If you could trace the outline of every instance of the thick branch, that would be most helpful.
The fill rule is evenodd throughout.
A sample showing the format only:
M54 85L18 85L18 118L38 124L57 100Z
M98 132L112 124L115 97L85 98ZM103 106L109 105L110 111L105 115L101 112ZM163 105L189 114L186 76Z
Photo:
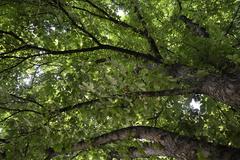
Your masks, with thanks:
M208 95L216 100L224 103L233 107L234 109L239 110L240 104L240 81L239 72L236 76L222 75L217 75L211 74L207 76L202 78L201 83L202 81L201 91L206 95Z
M133 126L131 127L124 128L117 130L113 131L91 139L87 141L81 141L72 145L71 152L77 152L87 150L92 148L97 147L118 141L135 138L139 139L143 139L147 140L161 144L162 148L160 153L162 157L163 156L173 157L179 160L190 160L197 159L197 156L200 152L206 159L217 160L226 160L235 159L240 156L240 149L232 148L225 146L217 146L213 144L206 142L202 140L200 141L189 137L177 135L177 134L163 130L159 128L144 126ZM60 154L53 151L52 155L48 155L49 159Z
M133 147L131 147L127 150L129 150L129 157L132 158L149 158L153 156L160 156L162 155L167 156L163 151L162 145L160 144L151 144L147 143L149 144L143 144L141 148ZM171 156L170 154L169 156Z
M163 62L162 59L156 58L156 57L149 54L146 54L138 52L123 48L114 46L106 45L102 45L103 48L109 50L115 51L123 53L136 57L136 58L141 57L143 59L152 61L156 63L161 63Z

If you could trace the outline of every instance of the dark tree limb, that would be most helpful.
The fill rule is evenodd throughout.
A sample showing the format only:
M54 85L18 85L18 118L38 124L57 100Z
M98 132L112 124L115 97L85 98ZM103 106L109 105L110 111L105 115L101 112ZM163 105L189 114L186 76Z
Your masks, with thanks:
M181 13L183 8L182 9L182 4L181 0L176 0L179 8L179 15Z
M4 139L0 138L0 143L3 143L6 144L10 142L6 139Z
M159 51L158 47L154 39L149 33L148 29L147 28L146 22L145 22L143 17L140 12L139 7L135 8L135 13L136 11L139 20L142 24L144 29L141 29L131 25L125 22L115 18L99 7L95 4L94 4L90 1L89 0L90 4L94 5L94 9L95 8L100 11L104 15L100 15L91 11L87 10L87 9L75 6L71 6L72 8L77 9L81 11L85 12L93 16L103 19L107 20L121 27L123 27L129 29L138 34L141 36L146 38L150 46L151 50L159 59L163 60L163 59L160 54ZM168 52L172 52L170 50L162 46L159 46L159 48L162 48L168 51Z
M4 122L10 118L16 115L16 114L23 113L21 111L17 111L4 118L0 120L0 123Z
M0 58L1 58L5 55L10 55L8 54L14 53L20 51L31 49L31 45L30 45L25 44L21 46L13 49L9 51L4 52L0 52Z

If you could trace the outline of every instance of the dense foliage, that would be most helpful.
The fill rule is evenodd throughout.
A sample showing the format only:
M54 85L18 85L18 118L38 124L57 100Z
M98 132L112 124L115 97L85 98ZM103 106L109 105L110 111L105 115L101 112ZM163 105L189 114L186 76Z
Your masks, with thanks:
M239 75L238 66L240 62L239 49L240 5L237 0L183 0L151 0L147 1L141 0L0 0L0 131L0 150L2 159L43 159L50 155L58 159L104 159L121 156L123 160L131 157L132 150L141 149L148 143L155 146L159 145L147 140L140 140L127 138L123 140L98 146L76 151L72 150L73 144L82 140L88 140L106 133L119 129L131 126L151 126L200 140L235 148L240 147L240 125L238 108L224 99L220 100L213 96L196 91L194 87L198 85L201 78L211 74L226 75ZM164 159L164 155L143 156L154 159ZM205 159L202 153L198 151L198 159ZM188 73L180 73L176 70L182 68Z

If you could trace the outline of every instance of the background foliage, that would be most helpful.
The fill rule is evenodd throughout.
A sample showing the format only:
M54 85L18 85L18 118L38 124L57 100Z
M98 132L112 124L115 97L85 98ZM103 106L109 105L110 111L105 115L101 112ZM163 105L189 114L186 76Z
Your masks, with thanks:
M186 87L175 78L168 75L163 66L140 58L133 57L121 52L106 49L88 52L72 53L48 52L50 51L60 51L94 47L99 43L114 46L149 54L151 49L145 37L133 30L136 29L145 29L136 14L133 5L134 1L116 0L68 0L62 1L40 0L0 1L0 111L0 138L7 140L10 143L0 143L0 150L7 150L7 159L43 159L46 148L51 147L58 151L62 150L69 151L71 144L77 141L94 137L121 128L134 125L140 125L155 126L184 135L202 137L211 142L240 147L239 113L233 111L227 106L201 94L198 100L201 104L200 109L194 109L190 104L194 95L161 97L127 96L124 93L140 91L154 91L166 89ZM227 59L236 65L240 63L238 43L239 43L239 2L234 0L230 1L226 0L186 0L181 3L182 10L177 0L155 0L147 1L139 0L140 11L144 18L149 34L153 37L166 64L179 63L195 67L199 70L198 77L210 73L218 73L225 68L224 64ZM106 159L109 153L113 148L121 153L126 152L127 146L141 146L142 142L126 140L115 144L110 144L78 154L74 159ZM178 18L179 14L183 14L206 28L210 35L210 39L194 36ZM88 101L98 99L96 102L82 105L78 108L65 111L60 111L63 108ZM72 155L55 158L57 159L71 159ZM33 48L29 49L27 45L37 46L44 49ZM162 159L159 157L151 157L155 159ZM57 4L62 4L63 9ZM2 31L12 33L7 34Z

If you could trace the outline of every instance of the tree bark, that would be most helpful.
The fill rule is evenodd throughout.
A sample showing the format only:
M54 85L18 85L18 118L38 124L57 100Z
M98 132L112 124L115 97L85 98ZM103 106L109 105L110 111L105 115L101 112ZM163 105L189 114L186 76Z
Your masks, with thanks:
M239 109L240 103L240 76L219 75L210 75L208 76L203 78L201 89L202 92L207 95L214 98L215 99L231 106L236 109Z
M183 136L170 132L163 130L159 128L144 126L133 126L131 127L124 128L117 130L113 131L91 139L88 141L81 141L73 145L71 151L74 152L84 151L90 149L94 147L99 147L106 144L112 143L117 141L136 138L137 139L144 139L149 141L158 143L162 146L158 148L159 156L175 157L178 160L193 160L197 159L199 155L207 159L216 160L240 160L240 149L230 147L226 146L215 145L202 140L197 140L191 137ZM49 159L60 154L61 153L51 152L52 155L48 155Z
M196 76L197 70L196 68L192 68L188 66L180 64L172 64L174 65L170 65L166 66L167 75L168 74L178 79L182 82L195 88L195 90L202 94L209 96L216 100L233 107L234 109L239 110L240 104L240 72L228 74L210 74L206 76L202 77L198 77Z
M149 158L153 156L158 156L163 154L162 151L162 146L158 143L151 143L145 142L147 143L142 143L141 146L137 147L128 147L126 153L120 153L115 150L111 151L108 155L108 160L110 160L117 159L117 160L129 158Z

